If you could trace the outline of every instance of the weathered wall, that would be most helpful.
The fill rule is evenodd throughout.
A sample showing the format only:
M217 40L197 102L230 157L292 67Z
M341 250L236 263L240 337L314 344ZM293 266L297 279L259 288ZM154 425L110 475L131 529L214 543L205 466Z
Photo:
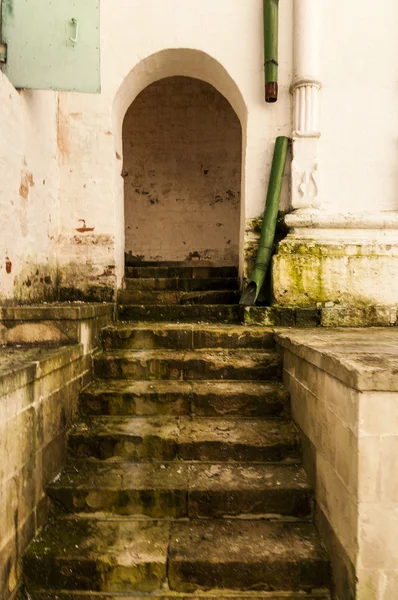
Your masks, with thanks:
M0 100L1 112L0 135L0 211L2 216L0 235L0 300L12 297L24 301L39 297L52 298L57 277L56 273L53 234L58 223L58 189L59 179L57 157L57 94L50 92L17 92L10 84L6 77L0 72Z
M124 198L122 124L127 109L141 91L151 83L168 76L192 76L214 85L233 107L241 122L243 139L240 250L240 262L243 267L243 247L253 234L252 220L262 215L275 136L292 134L291 102L293 0L280 1L280 97L277 104L264 104L262 0L208 0L120 0L116 6L111 0L101 1L101 58L102 94L59 94L59 117L56 129L56 93L16 92L2 76L0 88L2 112L0 131L0 159L4 176L0 184L0 202L5 221L0 250L0 294L8 298L21 289L26 297L33 294L36 282L47 292L54 279L51 244L56 245L58 273L67 298L76 293L72 288L85 289L89 297L110 297L107 289L122 281L124 252ZM340 214L397 210L395 146L398 128L396 74L398 66L398 43L393 24L398 20L398 4L393 0L385 0L382 12L360 1L326 0L322 1L321 40L322 119L318 170L320 211ZM383 238L376 221L367 225L358 217L358 228L373 229L365 238L375 245ZM389 242L377 262L376 270L388 272ZM287 172L281 208L289 207L289 176ZM323 234L334 240L337 224L323 225ZM299 234L315 239L316 223ZM59 214L57 204L58 190L57 159L59 166ZM363 302L373 302L368 293ZM340 228L351 232L351 224ZM374 288L382 286L381 276ZM358 293L352 300L362 302ZM381 35L384 44L376 43Z
M395 467L395 458L398 445L398 393L395 379L397 331L389 329L374 329L369 345L369 331L308 331L284 333L278 338L284 353L284 382L291 396L292 414L301 434L305 467L315 488L317 525L327 546L333 569L336 600L394 600L398 594L398 525L397 521L398 501L398 480Z
M273 105L265 105L264 93L262 1L218 0L216 4L210 0L171 0L165 4L162 0L139 0L118 2L118 11L110 0L104 0L101 4L101 34L102 92L100 96L69 94L60 94L61 119L65 143L61 166L61 227L59 231L59 260L62 270L78 251L86 234L76 237L75 229L82 225L78 219L83 219L98 243L95 249L91 243L86 245L86 274L94 284L104 271L101 266L116 274L119 283L123 274L124 244L124 198L122 124L128 108L141 91L155 81L170 76L191 76L210 83L227 99L237 114L242 125L243 153L240 244L242 253L245 221L262 214L274 140L277 135L291 133L290 106L292 0L281 2L280 68L280 101ZM107 252L98 265L96 257L100 246ZM287 204L288 187L286 179L283 206ZM116 254L106 251L112 244Z
M48 515L48 498L45 494L45 486L58 472L64 463L67 433L77 414L79 391L92 380L92 353L96 351L100 341L100 329L111 321L113 306L101 304L96 306L24 307L2 309L0 316L0 341L11 346L3 347L0 366L0 600L13 599L18 590L21 579L21 559L24 551L36 532L44 523ZM62 342L71 345L51 349L34 346L22 348L14 345L24 343L37 344L44 341L53 343Z
M7 374L4 363L0 380L0 498L2 509L0 513L0 600L12 598L20 582L22 554L38 529L42 526L46 518L48 506L44 490L47 483L56 475L64 461L66 448L66 434L76 415L79 390L90 380L88 356L84 357L82 347L78 345L58 350L34 350L15 351L14 366Z
M357 480L358 440L356 431L358 423L358 400L356 392L325 372L291 352L284 351L284 381L286 388L290 393L293 419L300 428L305 467L315 488L317 507L317 522L323 538L327 545L332 565L338 600L353 600L355 596L355 568L358 549L357 532Z
M210 260L216 264L239 264L239 250L242 137L240 122L229 103L211 86L199 80L185 77L171 77L152 84L139 95L127 112L123 126L123 166L125 209L125 250L127 254L145 260L185 261L195 259Z

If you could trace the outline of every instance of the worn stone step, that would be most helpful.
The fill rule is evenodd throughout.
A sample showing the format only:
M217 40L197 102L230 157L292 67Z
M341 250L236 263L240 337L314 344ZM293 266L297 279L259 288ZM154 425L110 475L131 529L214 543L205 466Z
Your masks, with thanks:
M174 291L120 290L118 293L118 303L122 305L192 305L199 304L203 305L226 304L237 304L239 300L239 292L231 290L222 290L198 291Z
M223 380L279 380L281 376L281 357L276 351L242 350L229 350L220 351L214 350L177 351L171 350L115 350L99 354L94 361L94 373L96 377L107 378L118 378L140 380L162 380L166 379L181 380Z
M48 522L41 534L33 541L24 557L24 569L25 579L28 589L85 590L117 593L138 591L149 592L161 589L167 578L167 555L170 532L170 523L142 520L107 521L82 519L56 519Z
M98 379L91 384L80 394L80 407L83 414L90 415L129 415L133 416L166 415L189 415L208 416L277 417L283 413L288 404L288 394L279 382L227 381L169 381L165 380L155 381L105 380Z
M144 516L154 518L193 518L246 517L277 518L284 517L304 519L312 514L312 494L307 477L302 467L294 465L259 464L197 463L180 462L162 463L126 463L110 464L76 461L65 468L61 474L47 488L48 495L62 511L69 513L109 514L123 516Z
M181 323L153 323L122 324L110 326L102 330L103 345L105 350L116 349L152 349L156 348L177 349L229 348L234 349L243 348L262 349L275 347L274 332L273 328L257 327L245 327L240 325Z
M329 584L329 563L313 524L272 523L263 521L241 521L211 520L176 523L172 526L168 565L169 584L171 589L181 592L192 592L200 589L219 588L235 589L278 590L294 591L325 587Z
M288 594L285 592L252 592L224 590L218 590L214 592L210 592L187 594L181 594L177 592L161 593L154 592L149 596L135 596L124 594L119 594L116 596L109 594L104 594L96 592L92 592L88 595L84 593L74 592L53 591L49 593L44 590L30 593L30 600L143 600L152 598L155 600L332 600L329 591L297 592L292 592Z
M125 271L125 279L134 278L206 278L238 278L238 268L234 266L201 266L175 265L171 264L161 265L151 264L153 265L130 266L126 266Z
M206 305L202 304L184 305L148 305L120 304L118 307L118 314L119 320L126 321L160 321L175 322L234 323L239 323L241 318L242 308L238 305L228 305L214 304Z
M118 594L116 597L111 594L102 594L98 592L92 592L88 595L80 592L60 592L55 590L49 593L44 590L30 593L30 600L146 600L153 598L155 600L331 600L330 593L326 591L304 592L292 592L287 595L286 592L234 592L230 590L219 590L216 592L207 592L195 594L180 594L177 592L170 592L166 594L153 593L150 595L131 596L130 594Z
M69 433L69 451L73 458L114 459L146 462L180 460L196 461L200 460L217 462L234 461L250 462L255 461L281 461L286 460L297 461L299 457L299 447L296 429L291 422L282 420L188 417L141 418L137 417L92 417L88 421L77 424Z
M195 291L220 290L239 290L239 280L235 277L186 278L172 277L164 277L162 278L128 278L124 280L124 288L127 290L177 290L186 292Z
M329 585L329 564L313 524L278 522L229 520L157 521L139 520L57 519L50 522L30 546L24 557L25 580L29 589L54 589L114 593L159 592L168 585L172 591L186 593L207 589L291 591L318 589Z

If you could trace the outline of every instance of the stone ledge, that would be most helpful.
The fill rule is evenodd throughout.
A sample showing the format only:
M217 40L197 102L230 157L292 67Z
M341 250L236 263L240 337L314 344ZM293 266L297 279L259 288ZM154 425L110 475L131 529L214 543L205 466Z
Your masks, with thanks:
M0 320L5 321L38 321L61 320L80 320L94 318L111 314L113 313L114 307L114 303L100 303L96 304L78 303L52 303L48 304L17 306L4 306L0 308Z
M240 307L241 312L240 317L243 324L248 326L253 325L260 325L270 327L274 326L283 327L315 327L321 324L321 310L316 308L303 308L291 306L275 306L267 307L258 306L246 307Z
M22 306L6 306L0 307L0 343L9 346L14 346L18 344L41 346L48 346L72 344L83 342L86 350L92 349L99 344L99 330L112 320L115 305L110 303L98 304L72 303L53 303L49 304Z
M63 347L50 349L36 348L21 348L3 349L0 359L0 397L28 384L33 381L45 376L51 372L59 369L84 356L83 344L77 344Z
M332 329L276 330L276 341L278 345L323 370L348 385L360 391L398 391L398 331L390 328L366 329Z
M352 328L365 327L393 327L398 325L398 306L378 306L352 307L335 305L331 306L324 306L320 304L317 308L273 305L269 307L258 306L248 307L241 307L241 321L246 325L256 325L286 327L309 328L318 326L331 328L346 327Z

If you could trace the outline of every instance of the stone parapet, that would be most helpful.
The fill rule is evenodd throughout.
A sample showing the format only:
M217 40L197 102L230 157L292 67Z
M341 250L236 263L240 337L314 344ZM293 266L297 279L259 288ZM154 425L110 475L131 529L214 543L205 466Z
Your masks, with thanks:
M86 352L91 350L99 344L99 335L102 328L112 320L114 309L114 304L55 303L24 306L10 306L0 307L0 344L6 345L25 344L33 345L54 344L73 344L79 342L83 343Z
M332 562L335 585L335 597L339 600L389 600L398 596L398 532L396 515L398 510L398 481L394 464L398 443L398 389L396 380L398 331L390 329L278 330L275 339L284 352L284 382L291 396L292 414L300 432L303 444L305 466L316 491L316 512L318 528L327 545Z
M84 305L80 304L45 304L34 306L9 306L0 308L0 342L3 346L0 361L0 600L17 599L21 580L21 559L23 553L38 530L46 520L49 506L45 488L59 471L65 459L67 433L76 418L79 393L92 379L92 355L100 345L100 330L111 322L113 314L113 304Z
M67 432L76 417L79 392L91 380L91 356L85 353L82 343L65 347L55 348L3 349L0 365L0 506L0 599L14 598L20 584L21 574L21 559L24 551L39 528L44 524L49 508L45 488L61 468L65 458Z

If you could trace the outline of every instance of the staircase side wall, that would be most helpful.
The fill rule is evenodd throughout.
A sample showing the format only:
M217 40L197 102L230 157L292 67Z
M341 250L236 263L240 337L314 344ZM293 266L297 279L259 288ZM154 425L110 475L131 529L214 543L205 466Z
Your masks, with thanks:
M13 308L8 309L7 320L0 323L0 339L9 346L3 346L0 385L0 600L10 600L16 598L21 582L21 558L29 543L45 522L48 515L49 503L45 491L46 486L60 471L65 459L67 433L77 416L79 392L92 380L92 354L98 349L100 328L111 322L112 308L105 309L102 305L98 310L98 317L94 315L95 309L85 306L80 308L80 316L57 314L53 308L41 308L42 320L28 306L12 314ZM40 348L36 345L46 334L48 343L62 342L70 345L55 348L45 346ZM28 348L18 349L20 343L36 344ZM7 331L10 337L4 337Z
M398 596L398 479L396 475L396 459L398 448L398 395L395 375L390 370L395 361L395 345L388 350L388 338L390 329L381 330L363 335L359 330L338 334L332 331L283 334L284 382L291 399L292 415L301 435L304 464L315 490L316 506L316 522L322 538L326 544L333 570L335 600L391 600ZM364 346L372 338L372 356ZM332 346L329 359L327 345ZM341 367L341 359L346 364ZM355 335L360 343L356 344ZM382 344L378 347L379 338Z

